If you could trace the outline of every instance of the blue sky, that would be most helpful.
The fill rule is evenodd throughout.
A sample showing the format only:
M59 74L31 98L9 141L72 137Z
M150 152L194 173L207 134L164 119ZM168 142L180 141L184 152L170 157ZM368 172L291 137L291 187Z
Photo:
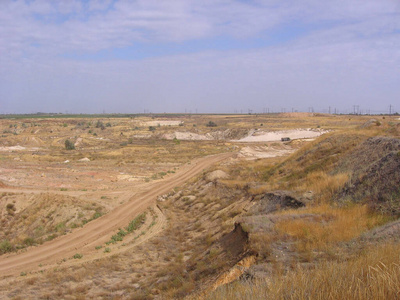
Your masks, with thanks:
M327 111L352 112L355 104L362 112L387 113L390 105L400 112L400 0L334 0L330 1L304 0L256 0L252 1L208 0L145 0L135 1L113 0L76 0L60 1L38 0L2 0L0 4L0 113L32 113L39 112L100 113L179 112L196 112L227 113L253 111Z

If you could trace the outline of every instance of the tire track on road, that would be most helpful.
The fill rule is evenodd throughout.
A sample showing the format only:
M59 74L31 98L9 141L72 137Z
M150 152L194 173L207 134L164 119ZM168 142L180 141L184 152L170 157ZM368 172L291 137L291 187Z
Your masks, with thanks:
M104 244L119 228L123 228L138 215L144 211L156 201L156 197L170 192L173 188L182 184L205 169L218 162L233 156L233 153L225 153L197 159L188 164L184 165L177 173L160 181L154 182L143 188L143 191L134 191L132 196L129 201L117 207L107 214L73 231L67 235L59 237L42 245L36 247L28 248L26 252L4 255L0 257L0 273L2 277L19 274L21 272L31 272L39 269L39 264L41 270L52 267L65 258L70 258L76 253L86 254L90 255L94 246Z

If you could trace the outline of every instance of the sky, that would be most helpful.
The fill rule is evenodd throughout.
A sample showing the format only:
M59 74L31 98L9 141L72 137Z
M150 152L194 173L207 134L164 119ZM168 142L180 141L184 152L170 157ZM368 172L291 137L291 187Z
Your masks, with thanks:
M45 112L64 113L249 113L304 111L348 113L385 113L400 111L400 0L136 0L66 0L62 1L38 0L0 0L0 114Z

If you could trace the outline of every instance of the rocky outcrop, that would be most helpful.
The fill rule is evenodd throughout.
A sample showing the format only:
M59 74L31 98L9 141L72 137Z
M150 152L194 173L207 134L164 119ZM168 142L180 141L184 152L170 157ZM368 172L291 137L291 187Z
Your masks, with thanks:
M264 214L268 214L279 210L286 209L303 207L306 205L301 201L294 196L293 196L291 192L287 191L276 191L267 193L259 200L257 202L248 212L253 215Z

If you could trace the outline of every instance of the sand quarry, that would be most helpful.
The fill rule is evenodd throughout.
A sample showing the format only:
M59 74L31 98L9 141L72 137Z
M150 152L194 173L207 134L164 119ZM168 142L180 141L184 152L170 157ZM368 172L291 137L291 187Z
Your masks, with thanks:
M281 141L282 138L288 138L292 140L299 139L314 139L329 131L316 129L307 129L298 129L278 131L270 131L258 130L254 129L250 130L247 136L240 139L232 140L230 141L235 142L246 142L250 143L255 142L270 142ZM162 136L166 139L193 140L216 140L219 136L223 136L225 132L216 132L203 134L199 134L191 132L183 132L178 131Z

